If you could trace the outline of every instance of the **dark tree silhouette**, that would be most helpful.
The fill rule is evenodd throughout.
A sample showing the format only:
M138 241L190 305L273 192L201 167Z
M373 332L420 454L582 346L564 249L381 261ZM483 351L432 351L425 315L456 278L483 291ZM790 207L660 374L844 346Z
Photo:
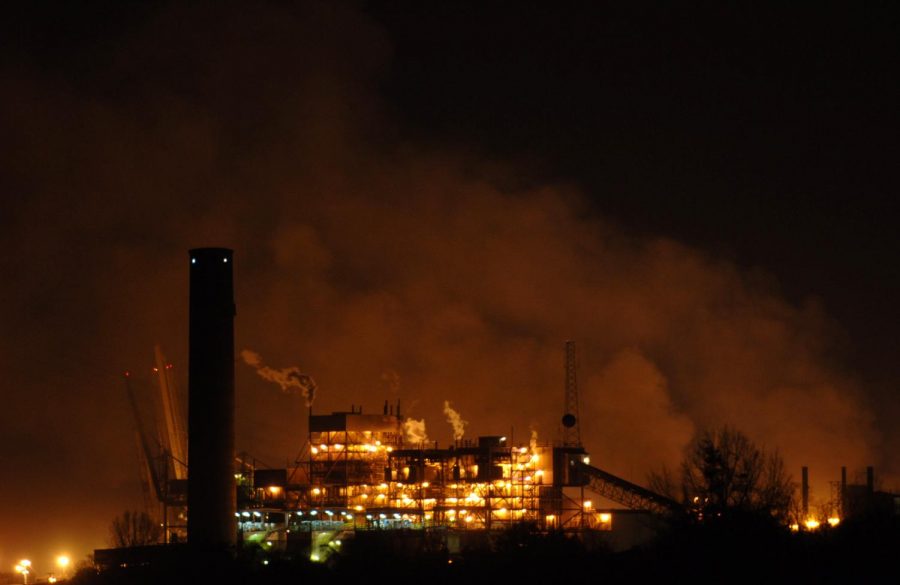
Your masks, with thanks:
M162 533L160 526L146 513L126 510L123 514L114 518L110 526L110 536L111 544L115 547L127 547L148 545L159 543Z
M704 519L752 515L770 517L781 522L787 522L791 514L795 487L791 477L786 473L783 460L777 452L769 452L753 443L747 436L735 429L726 427L700 432L688 446L677 481L672 472L666 469L650 474L651 488L677 500L682 500L688 508L696 512L698 518Z

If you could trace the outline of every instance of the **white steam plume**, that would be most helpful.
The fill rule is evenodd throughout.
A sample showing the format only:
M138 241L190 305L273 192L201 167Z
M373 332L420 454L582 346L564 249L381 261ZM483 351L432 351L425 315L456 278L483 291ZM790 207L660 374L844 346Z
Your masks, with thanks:
M537 448L538 433L536 429L532 428L531 430L530 443L530 449L532 452Z
M408 418L401 424L405 433L405 441L412 444L423 444L429 442L429 441L426 431L425 419L418 420L410 418Z
M264 365L260 355L247 349L241 351L241 356L246 363L256 369L257 374L264 379L278 384L284 392L292 393L292 388L298 388L304 397L307 407L311 406L315 397L317 386L312 377L302 372L299 367L293 366L277 370Z
M444 401L443 413L447 416L447 421L452 425L454 433L454 440L459 440L463 437L467 421L463 420L457 411L452 408L449 401Z

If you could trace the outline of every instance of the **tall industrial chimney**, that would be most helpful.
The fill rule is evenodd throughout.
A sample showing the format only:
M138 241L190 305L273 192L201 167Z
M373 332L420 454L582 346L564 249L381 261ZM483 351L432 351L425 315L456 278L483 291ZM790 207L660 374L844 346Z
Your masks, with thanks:
M234 470L234 318L236 314L233 291L232 250L221 248L190 249L189 355L188 472L188 543L199 548L213 549L234 546L236 539L235 513L236 509Z

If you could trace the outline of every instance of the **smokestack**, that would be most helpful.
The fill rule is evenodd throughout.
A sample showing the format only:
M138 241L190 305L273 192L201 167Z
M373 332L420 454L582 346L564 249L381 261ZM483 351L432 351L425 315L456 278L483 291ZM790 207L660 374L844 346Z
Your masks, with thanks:
M846 515L848 507L847 498L847 470L846 466L842 466L841 469L840 492L840 503L841 507L840 511L841 513L840 515L842 519Z
M234 317L236 313L233 292L232 250L221 248L190 249L189 356L189 396L188 543L199 548L212 549L235 546L236 528L234 517L236 506L234 471Z
M808 516L809 512L809 488L808 467L804 466L802 468L802 513L805 520Z

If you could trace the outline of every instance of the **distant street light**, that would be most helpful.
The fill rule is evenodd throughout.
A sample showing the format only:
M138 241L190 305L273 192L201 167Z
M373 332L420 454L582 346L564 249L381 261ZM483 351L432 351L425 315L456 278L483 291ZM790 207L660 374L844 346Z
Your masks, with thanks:
M15 567L15 571L23 575L23 583L26 585L28 584L28 575L30 574L32 565L31 561L27 559L23 559Z
M68 569L71 563L70 557L64 554L58 556L56 560L57 565L60 569L61 574L63 578L66 578Z

